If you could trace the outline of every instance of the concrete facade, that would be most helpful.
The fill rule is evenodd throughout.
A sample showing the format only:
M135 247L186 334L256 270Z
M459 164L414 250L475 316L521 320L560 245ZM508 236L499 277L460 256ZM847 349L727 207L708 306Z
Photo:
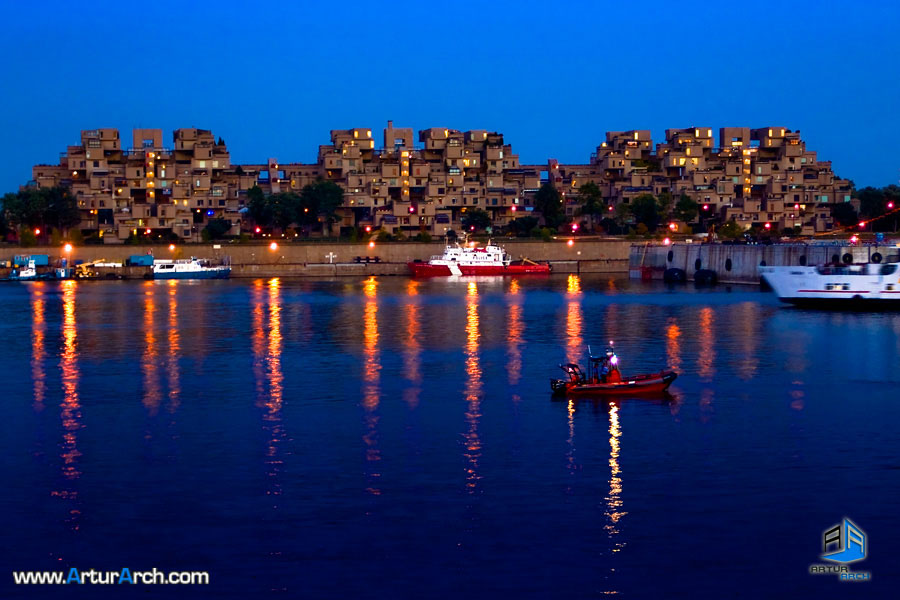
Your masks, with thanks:
M226 143L208 130L184 127L173 132L171 148L164 145L160 129L134 129L131 149L123 149L117 129L82 130L80 143L62 153L59 164L33 166L33 185L71 187L82 210L82 232L100 234L107 243L119 243L131 237L154 239L170 236L198 242L209 219L226 219L232 224L231 234L253 230L243 213L249 189L257 185L267 194L294 192L319 179L333 181L344 190L344 205L338 210L339 225L345 232L354 227L413 235L421 231L437 236L460 229L467 210L487 210L495 227L502 227L518 216L535 215L532 198L544 181L560 190L568 217L577 218L578 188L589 181L598 184L611 210L644 194L692 197L701 207L701 216L735 221L744 227L768 222L780 229L799 227L805 235L831 229L831 206L851 200L851 182L835 177L829 161L819 161L815 152L808 150L799 133L780 126L763 128L725 127L718 129L718 145L713 129L707 126L665 130L665 142L654 144L649 130L611 131L586 163L564 165L553 159L542 165L523 165L502 134L485 130L462 131L438 126L415 132L388 121L379 146L372 128L332 130L329 144L319 146L316 164L280 163L275 157L256 164L232 165Z

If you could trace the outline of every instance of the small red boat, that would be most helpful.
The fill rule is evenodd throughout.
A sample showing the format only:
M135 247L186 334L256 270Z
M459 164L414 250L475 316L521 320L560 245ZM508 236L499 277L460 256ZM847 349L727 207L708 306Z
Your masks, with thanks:
M577 364L571 363L559 366L568 374L568 379L551 379L551 386L554 396L576 397L642 395L662 395L677 377L677 373L673 371L666 371L650 374L627 376L622 375L618 368L618 358L610 346L605 356L599 357L589 356L589 366L587 375Z
M486 275L495 276L529 274L550 274L550 264L540 263L523 258L515 262L502 247L490 243L486 246L481 248L462 246L458 244L448 245L442 255L433 257L427 262L416 261L408 263L412 275L416 277L443 276L459 276Z

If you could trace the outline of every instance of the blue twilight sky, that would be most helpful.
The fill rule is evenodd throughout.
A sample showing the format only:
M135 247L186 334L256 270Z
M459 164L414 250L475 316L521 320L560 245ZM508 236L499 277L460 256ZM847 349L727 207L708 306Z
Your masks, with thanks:
M272 156L283 162L313 162L330 129L371 126L378 141L387 118L404 127L483 128L503 132L524 163L544 162L550 156L565 162L585 162L608 130L650 128L656 143L668 127L747 125L753 127L777 125L800 130L809 147L833 162L836 173L861 185L897 184L900 173L900 2L589 2L579 3L280 2L35 2L0 0L0 73L4 142L0 147L0 192L10 191L28 180L32 163L55 163L68 144L78 143L80 129L117 126L130 146L132 127L162 127L167 144L175 127L208 127L226 140L235 162L261 162Z

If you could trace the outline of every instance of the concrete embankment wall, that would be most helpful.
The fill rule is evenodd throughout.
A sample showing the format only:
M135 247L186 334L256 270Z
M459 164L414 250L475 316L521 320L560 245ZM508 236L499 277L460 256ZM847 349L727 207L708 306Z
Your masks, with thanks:
M131 255L152 253L158 259L199 257L218 262L230 260L233 277L408 275L407 262L428 259L443 252L444 243L380 242L371 248L364 243L286 242L279 244L276 250L270 250L268 244L213 244L179 245L173 253L167 246L104 245L75 247L69 256L70 260L122 262ZM563 240L547 242L497 240L514 259L525 257L537 261L550 261L554 272L571 273L627 273L630 242L618 240L597 240L577 240L571 247ZM0 260L11 260L14 255L31 254L48 254L53 262L65 255L59 246L20 248L9 246L0 248ZM355 263L355 257L369 258L370 262ZM373 262L377 256L381 262Z
M690 280L698 268L714 270L721 282L758 284L760 280L758 268L764 266L819 265L838 260L843 262L845 254L850 254L853 262L868 262L876 252L885 260L890 256L898 254L898 248L891 246L873 246L785 244L769 245L684 244L677 243L670 246L637 244L630 247L629 268L631 277L661 279L665 270L669 268L683 269Z

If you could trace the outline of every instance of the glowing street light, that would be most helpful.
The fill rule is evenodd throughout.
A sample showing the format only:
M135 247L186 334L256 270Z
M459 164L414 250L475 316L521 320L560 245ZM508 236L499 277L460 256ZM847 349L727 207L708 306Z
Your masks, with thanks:
M673 222L669 224L669 229L672 231L676 231L677 229L677 224Z
M365 226L365 230L367 233L371 232L371 226L367 226L369 225Z
M369 248L371 249L375 247L375 243L374 241L370 241L368 245Z
M567 245L570 247L572 247L574 244L574 240L571 239L567 241Z
M666 237L665 239L664 237L663 243L666 247L667 246L671 244L671 242L670 238Z
M37 227L34 231L35 236L36 235L40 235L41 234L41 230L38 228Z
M169 250L172 251L176 250L175 249L175 245L174 244L170 244L169 246Z
M63 248L63 250L65 253L69 253L72 251L72 247L73 248L71 243L66 243Z
M261 232L261 228L257 226L255 229L255 233L259 234Z
M276 251L278 248L278 244L274 241L269 244L269 249L272 251Z

